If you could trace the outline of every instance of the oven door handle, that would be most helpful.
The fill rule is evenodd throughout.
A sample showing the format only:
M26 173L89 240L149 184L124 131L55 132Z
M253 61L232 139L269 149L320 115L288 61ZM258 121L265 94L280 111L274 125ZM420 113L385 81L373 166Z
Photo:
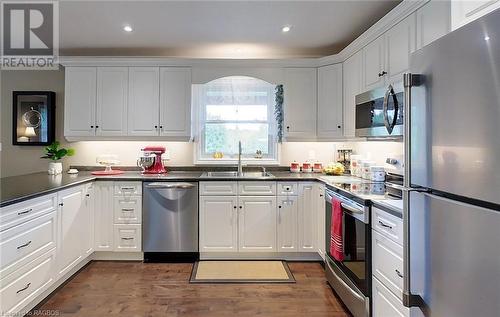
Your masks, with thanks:
M351 212L351 213L358 214L364 214L364 211L345 203L341 203L341 207Z
M339 283L341 283L344 287L346 289L354 296L360 300L364 301L366 299L358 293L354 290L353 290L351 286L350 286L341 278L335 274L333 274ZM334 270L331 265L328 259L326 262L326 263L332 273Z

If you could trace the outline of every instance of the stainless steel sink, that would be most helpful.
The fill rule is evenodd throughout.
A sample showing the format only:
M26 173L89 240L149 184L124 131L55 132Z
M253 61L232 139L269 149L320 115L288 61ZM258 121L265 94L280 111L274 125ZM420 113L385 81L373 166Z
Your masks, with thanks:
M239 176L237 171L215 171L213 172L205 172L200 176L203 178L260 178L272 178L275 176L268 172L245 172L241 175Z

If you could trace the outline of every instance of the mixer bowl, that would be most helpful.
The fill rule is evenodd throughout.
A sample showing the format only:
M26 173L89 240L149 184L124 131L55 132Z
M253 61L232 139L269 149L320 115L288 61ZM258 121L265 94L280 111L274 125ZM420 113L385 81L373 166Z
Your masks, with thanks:
M153 166L155 161L155 157L153 156L142 156L138 158L137 162L137 166L141 167L144 170Z

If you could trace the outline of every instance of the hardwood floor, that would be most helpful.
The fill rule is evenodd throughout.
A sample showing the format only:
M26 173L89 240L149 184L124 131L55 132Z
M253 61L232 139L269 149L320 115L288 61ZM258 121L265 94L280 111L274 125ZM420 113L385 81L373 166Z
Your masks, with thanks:
M240 317L253 316L327 316L331 317L350 316L344 310L338 299L334 296L325 279L323 268L317 263L290 262L289 266L297 281L297 284L188 284L192 264L145 264L137 262L92 262L39 308L43 310L57 310L61 316L99 317L104 316L141 316L236 316Z

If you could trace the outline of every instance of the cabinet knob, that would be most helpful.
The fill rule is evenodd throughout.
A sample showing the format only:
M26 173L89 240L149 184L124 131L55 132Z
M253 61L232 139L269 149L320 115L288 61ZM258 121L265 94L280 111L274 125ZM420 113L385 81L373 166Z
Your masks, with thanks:
M93 125L90 126L93 130L94 126Z
M237 209L237 206L233 206L234 209Z
M387 74L387 72L385 71L383 71L379 73L378 76L381 77Z
M282 207L283 206L279 206L277 207L281 209Z
M242 209L242 206L239 206L240 209Z
M153 127L156 129L159 127L156 125Z
M65 205L63 203L59 203L59 207L60 205L61 207Z
M97 124L95 127L96 129L100 127L98 126Z
M84 196L89 197L90 197L90 194L87 194Z
M160 129L163 129L163 127L164 126L160 125Z
M288 126L286 128L288 132L290 130L290 126Z
M336 126L338 127L339 130L341 127L341 125Z

